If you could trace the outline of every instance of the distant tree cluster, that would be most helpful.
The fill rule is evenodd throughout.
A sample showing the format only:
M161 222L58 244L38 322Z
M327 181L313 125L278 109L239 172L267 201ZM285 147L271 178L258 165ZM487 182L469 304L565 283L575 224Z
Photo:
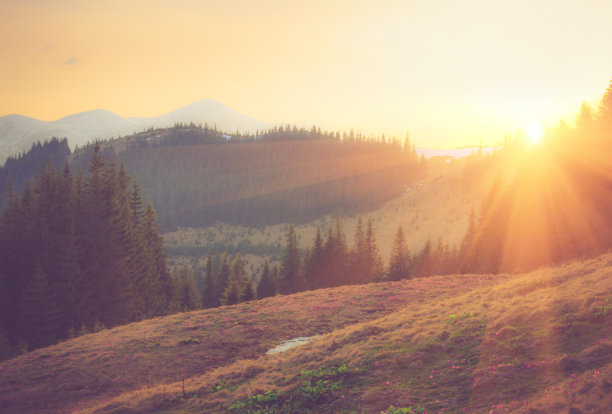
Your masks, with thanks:
M431 275L455 273L459 263L460 251L439 241L434 248L428 241L422 250L413 254L409 249L402 227L398 228L389 263L386 269L379 251L372 221L365 222L358 216L352 247L349 248L341 219L337 218L332 226L325 231L317 230L312 246L302 249L299 245L294 225L290 224L287 231L286 242L282 256L280 266L271 267L266 260L260 274L256 289L253 289L255 277L246 275L243 259L238 254L232 263L227 253L221 257L217 254L214 259L209 255L205 272L197 272L196 280L203 307L213 307L232 304L254 299L260 299L278 294L289 294L307 290L354 284L363 284L382 281L393 281Z
M125 169L105 160L96 147L90 159L87 175L79 169L74 175L67 164L60 172L48 164L36 179L29 182L20 196L10 185L6 194L7 205L0 218L0 337L11 350L32 349L52 344L82 330L93 330L97 325L109 327L166 313L175 307L175 287L166 263L166 256L155 212L150 202L144 205L138 183L130 179Z
M219 131L216 126L193 124L177 123L172 128L164 129L151 129L147 131L135 134L129 138L128 148L141 148L165 146L193 146L209 144L239 143L261 141L295 141L318 140L328 140L350 142L387 142L384 135L380 137L366 136L359 132L355 133L352 129L348 132L338 132L324 131L314 125L311 129L299 128L295 125L283 125L275 126L267 130L256 131L252 133L236 131ZM399 144L399 140L393 136L388 142L396 145Z

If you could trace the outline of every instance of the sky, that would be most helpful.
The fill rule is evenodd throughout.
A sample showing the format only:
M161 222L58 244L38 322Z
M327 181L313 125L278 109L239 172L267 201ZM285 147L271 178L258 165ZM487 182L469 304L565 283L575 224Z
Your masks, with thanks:
M0 0L0 116L16 113L48 121L86 110L107 109L125 117L155 117L203 99L214 99L242 113L263 121L318 126L332 131L353 129L370 134L404 137L407 132L419 147L443 148L498 143L506 133L554 125L563 117L571 122L582 101L596 105L612 76L612 2L607 0L515 0L511 1L477 0L372 1L358 0L218 0Z

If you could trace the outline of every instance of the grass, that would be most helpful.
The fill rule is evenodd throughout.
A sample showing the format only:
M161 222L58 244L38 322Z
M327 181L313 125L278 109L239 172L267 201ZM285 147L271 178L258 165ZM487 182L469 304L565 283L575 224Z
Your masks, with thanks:
M0 363L0 407L12 413L36 412L127 413L254 412L436 413L575 412L605 412L612 404L612 312L604 312L612 295L612 253L594 259L519 275L459 275L311 291L232 306L165 317L87 335ZM265 356L266 350L289 338L323 334L304 345L276 355Z

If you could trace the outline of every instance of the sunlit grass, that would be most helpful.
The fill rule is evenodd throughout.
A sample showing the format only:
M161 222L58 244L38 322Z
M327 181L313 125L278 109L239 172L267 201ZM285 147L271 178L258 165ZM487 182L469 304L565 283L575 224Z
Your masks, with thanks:
M336 411L379 412L390 407L421 407L431 412L507 412L537 408L545 412L565 412L570 407L605 409L612 396L603 392L612 377L612 352L608 352L612 335L612 253L587 261L518 275L458 275L319 290L211 310L175 315L88 335L2 363L0 385L3 406L19 412L34 411L36 401L56 411L99 412L227 412L228 406L272 391L278 404L306 404L303 392L316 393L318 379L310 381L311 389L301 389L305 380L303 372L330 372L346 365L348 372L331 378L328 388L321 388L320 409ZM265 351L288 339L316 334L324 335L304 345L274 356L265 356Z

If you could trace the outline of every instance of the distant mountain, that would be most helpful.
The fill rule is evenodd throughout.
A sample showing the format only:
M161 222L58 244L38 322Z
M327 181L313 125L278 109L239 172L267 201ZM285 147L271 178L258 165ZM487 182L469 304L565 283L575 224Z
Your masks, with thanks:
M132 118L133 121L147 124L151 124L155 127L160 128L171 126L177 123L193 122L197 124L207 124L210 126L216 125L219 130L232 133L238 130L241 132L255 132L256 130L267 129L276 124L263 122L244 115L214 100L209 100L200 101L186 106L156 118Z
M97 138L104 139L130 134L152 127L156 128L172 126L177 123L190 123L216 125L219 130L231 132L238 130L242 132L253 131L270 128L275 124L259 121L242 114L214 100L203 100L158 117L148 118L124 118L108 110L94 110L70 115L55 121L47 122L24 116L14 114L0 117L0 164L3 164L7 157L29 149L34 142L48 139L52 137L67 138L72 148L77 145L81 146Z

